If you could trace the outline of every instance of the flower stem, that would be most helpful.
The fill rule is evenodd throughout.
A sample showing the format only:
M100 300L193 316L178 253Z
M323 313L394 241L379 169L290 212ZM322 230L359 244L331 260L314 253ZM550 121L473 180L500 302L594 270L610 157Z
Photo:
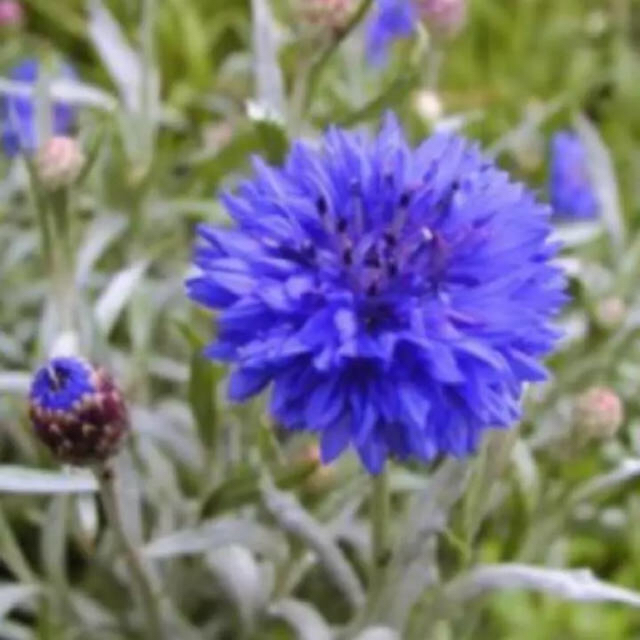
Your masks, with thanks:
M384 580L385 571L389 561L390 553L388 524L389 520L389 483L388 472L386 468L373 478L371 504L371 526L372 546L370 596L371 604L375 605L375 600L379 597Z
M118 545L127 562L135 592L147 620L147 633L150 640L164 640L165 636L157 601L150 582L149 578L137 549L131 541L125 530L115 488L115 477L113 469L105 463L97 468L95 472L99 483L101 498L107 519L116 537Z

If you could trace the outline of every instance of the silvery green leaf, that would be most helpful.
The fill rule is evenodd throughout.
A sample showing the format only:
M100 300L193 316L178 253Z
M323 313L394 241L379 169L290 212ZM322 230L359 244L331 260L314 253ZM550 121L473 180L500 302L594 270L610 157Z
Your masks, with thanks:
M6 620L4 621L0 621L0 637L4 640L34 640L36 637L31 627Z
M12 528L2 509L0 507L0 557L4 565L22 582L28 583L35 582L35 576Z
M423 592L437 581L439 573L436 558L435 535L446 528L450 511L463 494L469 480L470 472L469 464L460 460L449 459L443 462L437 470L429 477L427 486L409 500L405 518L399 530L399 539L396 545L396 550L389 568L390 579L384 593L385 599L385 619L393 622L399 628L403 626L414 604Z
M610 152L596 127L585 116L578 116L575 120L575 126L585 146L588 155L589 171L598 200L601 208L602 218L609 233L614 250L619 251L624 246L626 231L615 170Z
M355 637L354 640L401 640L399 634L394 630L387 627L377 626L366 629Z
M96 49L128 109L132 111L139 111L141 99L142 67L140 57L127 41L119 25L108 10L100 0L89 0L89 21L88 26L89 34Z
M342 592L353 608L357 609L363 605L365 599L361 584L357 575L352 567L323 524L317 521L308 511L304 509L293 495L278 490L269 483L265 482L261 488L262 498L265 507L284 530L297 537L310 547L318 556L319 560L338 589Z
M402 528L403 540L399 545L400 559L406 566L410 565L420 553L421 548L428 537L442 530L446 525L449 513L451 509L463 494L468 482L470 473L470 467L465 461L448 459L432 474L425 489L411 499L407 512L408 516L406 526Z
M277 601L268 607L268 615L285 620L292 628L295 631L297 640L333 640L335 636L327 623L317 610L311 605L303 601L292 598L287 598Z
M603 228L599 221L575 222L556 225L552 234L551 241L560 241L565 248L575 248L587 244L596 240L602 236L603 232Z
M66 574L66 556L67 518L69 501L67 495L56 495L50 501L45 516L47 525L41 529L40 545L42 565L51 584L55 586L57 599L65 596L68 590Z
M517 439L517 431L513 429L506 431L491 431L485 432L480 451L472 463L472 474L463 501L464 527L467 540L473 541L482 522L491 508L491 499L495 484L509 464L513 447Z
M255 89L258 102L277 114L284 115L285 106L284 89L284 84L278 58L275 24L270 5L268 0L251 0L253 33L253 47L255 78L256 85Z
M221 518L204 523L198 527L180 530L152 541L144 548L144 553L150 557L157 558L166 558L207 552L236 543L241 545L255 552L271 557L275 560L284 560L287 556L287 545L282 536L253 520L229 517Z
M113 626L117 624L113 614L105 607L95 600L89 597L83 592L75 590L71 590L69 596L70 603L75 613L89 626L93 628Z
M153 411L140 405L134 405L130 407L131 418L137 433L143 437L152 439L162 444L164 448L170 450L171 454L186 464L200 468L203 463L203 452L190 423L190 417L188 409L183 403L170 403L166 401L157 406ZM186 415L185 420L178 414L182 412Z
M77 533L83 544L88 547L92 547L96 539L99 525L98 508L94 495L81 494L75 498L73 503Z
M8 613L17 606L32 598L38 593L39 589L36 585L21 585L4 583L0 585L0 620L3 620Z
M640 608L640 593L600 581L589 569L562 569L544 568L522 564L508 564L479 566L467 574L456 579L445 588L445 597L450 601L458 603L482 596L493 590L505 590L522 589L542 592L568 600L590 602L617 602Z
M266 605L268 594L263 587L262 573L260 567L249 550L239 545L230 545L216 550L207 555L206 560L207 565L215 575L220 586L228 598L235 606L245 630L250 631L254 629L258 615Z
M49 357L54 357L77 356L80 350L79 339L78 334L73 331L65 330L55 335L48 353Z
M84 106L96 108L111 112L117 108L117 101L112 95L97 87L76 80L66 79L52 79L49 86L51 98L80 107ZM5 78L0 78L0 94L9 94L30 97L34 95L36 90L33 84L9 80Z
M16 465L0 465L0 493L41 494L87 493L97 491L97 483L94 476L90 471L82 469L76 469L64 471L47 471Z
M614 489L640 475L640 459L629 458L622 461L618 468L608 473L596 476L577 488L570 496L569 501L572 505L590 499L598 494Z
M391 472L389 478L390 492L409 492L423 490L428 486L428 479L425 475L412 472L403 468L394 468Z
M97 301L95 307L95 318L98 326L104 335L109 335L119 316L126 306L149 266L149 261L141 260L117 273L111 280Z
M77 255L75 280L79 285L83 285L87 280L95 264L104 253L107 248L122 234L127 227L127 219L121 215L110 215L97 218L90 223L87 227Z
M0 374L0 392L8 394L27 395L29 391L31 380L31 376L28 372L12 371L2 371Z
M142 510L142 491L143 483L130 450L125 449L113 460L115 483L115 491L121 514L123 526L131 541L137 546L141 544L143 537Z

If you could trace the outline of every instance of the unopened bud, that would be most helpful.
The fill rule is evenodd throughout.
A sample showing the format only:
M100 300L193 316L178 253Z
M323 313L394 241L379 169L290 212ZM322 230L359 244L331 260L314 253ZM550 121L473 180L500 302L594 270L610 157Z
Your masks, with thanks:
M461 29L464 24L466 16L466 0L416 0L419 14L434 35L451 36L456 34Z
M0 28L14 28L22 25L24 18L24 12L21 3L16 0L0 0Z
M310 492L315 494L323 492L330 488L336 478L336 470L332 464L325 465L322 463L320 449L317 443L307 443L295 456L298 461L311 463L317 466L305 482L305 488Z
M339 32L347 25L357 6L357 0L302 0L299 4L299 14L302 22L312 28L323 31Z
M428 123L435 123L442 117L443 111L443 105L437 93L430 90L425 89L419 91L414 94L414 107L419 116Z
M51 450L60 461L80 465L88 465L104 461L115 454L129 431L128 413L122 395L110 375L103 369L93 367L84 360L73 357L52 358L35 373L30 392L30 417L36 434Z
M627 311L626 306L623 300L617 297L611 297L603 299L597 304L595 312L597 322L605 329L613 329L619 326L623 321Z
M624 411L621 399L616 392L609 388L600 386L590 388L576 398L573 411L573 424L577 434L581 440L586 441L593 439L607 439L613 437L618 431L624 420Z
M85 155L74 138L63 136L57 136L48 140L39 151L36 158L36 167L38 176L42 185L48 190L52 191L72 185L79 178L86 161Z

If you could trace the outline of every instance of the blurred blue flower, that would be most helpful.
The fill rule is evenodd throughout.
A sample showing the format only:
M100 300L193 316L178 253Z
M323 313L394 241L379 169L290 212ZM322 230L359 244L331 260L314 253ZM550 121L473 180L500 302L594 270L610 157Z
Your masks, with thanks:
M369 60L374 64L380 64L385 61L389 45L397 39L408 37L413 34L419 16L417 8L413 0L376 0L372 18L369 22L367 38L367 52Z
M32 152L38 149L42 141L38 140L35 99L32 97L15 94L7 94L0 97L0 125L2 145L6 154L12 157L21 151ZM54 102L51 111L51 135L64 135L73 127L75 119L75 111L71 106L61 102ZM39 75L40 63L35 59L26 59L11 70L9 77L13 81L32 84L36 83ZM62 65L58 76L71 79L75 78L75 73L69 65Z
M596 217L598 213L598 203L588 171L586 151L580 139L575 133L568 131L560 131L554 135L551 144L551 161L549 190L551 203L556 214L562 216L578 219L588 219Z
M235 363L229 386L230 399L241 402L272 384L271 412L285 428L318 432L323 460L328 462L353 445L369 472L380 472L386 458L431 460L439 454L467 455L475 449L484 428L509 426L517 418L523 382L545 379L545 371L537 360L553 347L557 334L548 322L564 302L564 275L550 263L558 248L548 242L550 208L537 203L532 194L491 163L475 146L456 136L439 134L411 149L394 116L389 115L376 138L331 128L320 149L296 142L283 168L267 167L259 158L254 161L255 176L222 199L236 225L230 230L201 225L193 259L199 271L187 283L189 297L208 308L221 309L218 340L207 348L206 356Z
M44 364L34 375L30 393L30 415L35 432L60 460L76 464L89 464L106 459L116 453L129 428L128 414L122 395L109 374L103 369L93 367L84 360L73 357L55 357Z
M388 48L393 41L411 36L414 32L419 21L424 21L432 35L446 37L454 34L460 29L464 22L466 13L466 0L376 0L372 17L369 21L367 39L367 51L369 60L374 64L382 64L386 59Z

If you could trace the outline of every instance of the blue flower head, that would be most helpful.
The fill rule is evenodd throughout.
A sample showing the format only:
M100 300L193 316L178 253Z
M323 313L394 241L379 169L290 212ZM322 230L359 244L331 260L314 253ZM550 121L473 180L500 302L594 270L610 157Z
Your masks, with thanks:
M0 131L2 143L5 153L9 156L13 156L21 151L32 152L38 149L42 141L38 140L36 105L34 97L9 93L0 97ZM53 102L51 113L51 132L54 136L67 134L74 125L75 117L75 111L70 105L60 102ZM35 84L39 78L40 63L34 59L26 59L10 71L9 78L13 81L29 84ZM70 66L64 64L60 69L59 77L71 79L75 78L75 74Z
M385 61L388 48L394 40L412 36L419 18L417 8L412 0L376 0L373 15L368 25L367 42L367 53L370 61L375 64L381 64Z
M110 376L102 369L96 369L84 360L72 357L57 357L48 361L34 374L30 394L30 415L36 434L54 453L61 460L76 464L90 464L104 460L116 452L128 430L128 414L121 394Z
M560 131L554 135L551 144L551 162L549 191L552 206L557 215L577 219L591 219L597 216L599 207L592 183L588 172L586 151L580 139L576 134L569 131Z
M409 146L395 118L389 114L377 138L331 128L319 149L297 142L282 168L272 168L255 159L255 176L222 198L236 226L228 230L201 225L194 260L199 273L187 282L189 297L206 307L220 310L219 337L205 352L211 358L230 361L234 366L229 388L230 398L240 402L272 385L271 412L286 429L316 431L325 463L352 445L370 473L380 472L386 458L431 460L439 454L467 455L474 450L484 429L511 425L518 417L523 382L545 379L545 372L537 360L551 349L557 336L549 321L564 303L564 276L551 263L557 248L548 242L550 211L463 138L442 134L431 137L414 149Z

